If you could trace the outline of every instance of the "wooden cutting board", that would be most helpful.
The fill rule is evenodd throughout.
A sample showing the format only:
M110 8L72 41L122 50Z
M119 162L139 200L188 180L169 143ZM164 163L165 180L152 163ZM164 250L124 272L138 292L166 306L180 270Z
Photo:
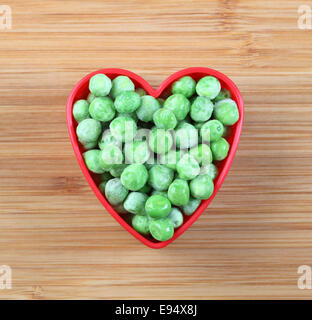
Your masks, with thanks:
M12 289L0 290L0 299L82 299L129 298L218 299L311 298L312 290L300 290L297 285L299 265L312 265L312 30L302 30L297 27L298 8L303 2L312 6L312 1L248 1L177 1L23 1L11 0L12 30L0 30L0 265L9 265L12 270ZM75 83L87 73L101 68L118 67L134 71L156 87L173 72L191 66L204 66L219 70L236 82L244 97L246 117L237 156L221 190L205 213L182 237L168 247L157 251L145 247L124 230L104 209L87 184L76 161L68 136L65 117L66 99Z

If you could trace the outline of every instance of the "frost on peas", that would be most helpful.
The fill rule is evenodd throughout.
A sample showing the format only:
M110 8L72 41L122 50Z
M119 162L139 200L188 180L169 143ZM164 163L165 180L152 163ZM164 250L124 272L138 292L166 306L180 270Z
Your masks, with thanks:
M115 205L121 204L124 200L128 194L128 190L123 186L119 178L115 178L108 181L105 187L105 196L109 202L110 204Z
M185 150L170 150L169 152L160 156L160 163L171 169L176 170L176 165L181 158L186 152Z
M132 118L123 116L120 116L116 118L110 123L110 128L111 132L115 139L124 142L133 140L136 133L137 127L137 126L135 122Z
M173 83L172 88L172 93L175 94L181 94L188 98L190 98L195 92L196 83L194 79L189 76L185 76L181 78Z
M222 88L218 95L216 97L213 101L215 103L216 103L222 100L231 98L231 96L230 92L226 89Z
M120 149L116 146L112 144L109 144L104 146L104 147L100 152L99 157L99 161L100 165L103 169L104 170L109 170L116 166L117 165L122 164L124 158L122 153Z
M168 197L172 204L176 206L182 206L188 203L190 195L190 192L189 187L187 181L186 181L182 179L175 179L171 184L168 189Z
M100 174L104 172L104 170L100 165L99 160L100 150L90 150L83 153L83 157L86 165L89 170L95 173Z
M205 76L198 81L196 87L196 93L200 96L204 96L212 100L218 95L221 89L221 85L218 79L212 76Z
M113 119L115 115L115 111L112 99L108 97L98 97L94 99L90 105L89 110L89 112L92 118L99 121L106 122L107 122Z
M201 165L203 165L208 164L212 162L212 153L209 146L205 144L201 144L193 148L189 151L189 154L194 157L195 160Z
M79 122L85 119L89 118L89 105L88 101L81 99L77 101L76 101L73 106L73 115L76 121Z
M223 138L218 139L220 140L211 143L211 145L210 145L214 161L219 161L223 160L227 157L229 150L229 143Z
M127 166L127 164L117 164L115 165L111 168L109 172L112 175L110 176L116 177L120 177L123 171Z
M201 166L200 175L206 174L210 176L212 180L215 180L218 175L218 168L212 163Z
M135 89L135 87L133 83L129 77L125 76L117 76L112 82L112 87L110 92L110 96L114 99L120 94L125 91L134 91Z
M166 99L163 107L166 109L171 110L174 114L177 120L180 121L184 119L186 117L190 110L190 103L189 101L184 95L180 94L173 94Z
M186 180L190 180L195 178L200 172L200 167L198 163L194 158L194 157L189 154L185 154L179 161L177 164L177 171L179 175L179 178Z
M124 151L126 162L128 164L136 163L141 164L145 163L150 157L150 151L148 145L146 141L134 141L132 142L128 142L125 144Z
M222 123L218 120L214 119L215 120L209 120L208 122L204 123L200 130L200 135L203 141L208 142L212 142L216 141L220 139L224 133L224 127Z
M191 106L190 115L192 119L193 120L197 122L204 122L211 118L211 116L213 112L214 105L213 104L207 97L203 96L201 97L197 97L193 102Z
M161 154L167 153L171 148L173 144L172 134L168 131L163 129L153 128L150 134L149 139L149 146L154 153Z
M151 234L156 240L161 241L166 241L172 238L174 233L174 228L173 224L171 220L167 218L162 218L160 219L154 219L150 221L149 226L149 230Z
M101 136L98 142L98 147L101 149L103 149L105 145L110 144L112 144L120 148L122 147L122 143L121 141L116 139L112 134L110 130L111 129L107 129L106 131L105 129Z
M88 95L87 100L90 105L91 103L96 97L95 95L90 92Z
M101 133L102 129L101 124L99 121L92 119L86 119L81 121L78 125L76 129L77 136L79 141L83 144L96 141Z
M153 97L149 95L146 95L141 97L141 103L140 107L136 110L137 115L140 120L144 122L149 122L153 120L153 116L156 111L161 108L160 104L159 104L158 100Z
M132 226L134 229L135 230L141 234L145 235L149 234L149 218L146 216L138 215L134 215L132 219Z
M183 123L178 125L177 129L175 132L175 140L177 148L182 149L192 148L198 144L198 130L191 124L187 123Z
M214 185L212 180L210 176L206 175L200 175L193 179L190 183L190 189L192 197L196 199L203 200L208 199L212 194L214 190Z
M141 103L141 100L140 95L133 91L124 91L117 96L114 102L114 105L117 111L121 113L131 113L137 110Z
M93 141L93 142L84 143L83 146L86 150L90 150L95 148L97 145L97 141Z
M148 174L147 170L144 165L140 164L131 164L124 169L121 175L121 181L124 186L129 190L133 191L137 191L143 187L146 183L148 178Z
M162 165L155 165L149 170L149 174L148 183L153 189L159 191L163 191L167 190L172 181L174 176L174 172L173 170Z
M172 222L175 229L176 228L180 227L183 223L183 215L180 210L176 208L172 208L168 216L168 220L169 218Z
M148 197L146 194L138 192L130 192L127 197L123 204L125 209L129 212L135 214L140 215L144 215L146 214L145 209L145 204Z
M239 113L237 105L235 101L231 99L225 99L220 101L215 104L214 111L213 113L215 118L220 121L223 125L227 126L235 124L239 119Z
M110 79L106 75L102 74L97 74L92 77L91 78L89 82L89 89L92 94L98 97L100 96L104 96L108 95L112 87L112 83Z
M191 215L196 211L199 206L201 202L201 200L197 199L195 199L191 197L188 203L182 206L182 210L185 215Z
M153 116L153 120L156 126L157 127L163 129L170 130L175 128L177 124L177 121L175 116L173 112L169 110L162 108L155 112Z

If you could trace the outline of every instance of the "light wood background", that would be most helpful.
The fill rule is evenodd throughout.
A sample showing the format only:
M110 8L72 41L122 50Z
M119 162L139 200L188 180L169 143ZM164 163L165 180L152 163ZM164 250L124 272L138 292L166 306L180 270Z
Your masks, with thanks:
M0 263L11 266L13 274L12 290L0 290L0 299L43 299L168 298L215 299L312 298L312 290L297 289L297 267L304 264L312 265L312 30L298 30L298 5L312 3L304 0L270 1L257 0L197 1L174 0L160 1L7 1L13 12L13 29L0 32ZM135 71L156 87L173 72L191 66L204 66L214 68L226 74L236 82L244 97L246 117L238 153L225 183L209 208L185 234L167 248L157 251L145 247L123 229L104 209L87 184L76 161L68 136L65 117L66 99L75 83L87 73L104 67L119 67Z

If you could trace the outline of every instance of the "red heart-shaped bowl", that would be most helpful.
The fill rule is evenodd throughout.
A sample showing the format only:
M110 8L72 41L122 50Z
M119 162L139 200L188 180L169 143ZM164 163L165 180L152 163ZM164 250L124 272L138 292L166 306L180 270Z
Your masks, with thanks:
M177 72L168 77L156 90L151 87L148 82L136 74L126 70L114 68L102 69L89 74L79 81L73 89L68 99L66 108L67 124L72 145L77 159L83 173L90 186L97 197L111 215L129 232L136 238L149 247L154 248L163 248L183 234L199 217L208 206L215 196L220 188L229 170L236 152L242 128L244 112L243 100L241 94L235 84L225 75L215 70L201 67L194 67L185 69ZM151 238L142 236L131 227L126 220L126 215L119 215L111 206L97 187L97 178L87 168L84 162L82 154L84 151L83 147L78 143L76 132L76 128L77 124L72 115L73 104L80 99L86 99L89 93L89 79L97 73L102 73L113 79L119 75L128 76L133 82L136 88L142 88L150 95L156 98L161 97L167 97L170 93L172 83L180 78L184 76L190 76L196 81L205 76L210 75L219 79L222 87L229 90L231 94L231 98L236 101L239 111L240 117L238 122L231 127L230 135L226 138L230 145L229 153L226 159L218 163L219 175L214 181L214 191L212 195L209 199L202 201L200 205L194 213L190 216L185 216L183 225L177 229L171 239L163 242L159 242Z

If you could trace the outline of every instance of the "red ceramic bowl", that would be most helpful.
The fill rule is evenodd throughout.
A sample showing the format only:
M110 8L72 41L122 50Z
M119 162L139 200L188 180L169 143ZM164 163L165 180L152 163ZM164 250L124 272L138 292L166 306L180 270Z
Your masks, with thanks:
M241 94L235 84L225 75L215 70L201 67L195 67L182 70L175 73L168 77L156 90L151 87L148 82L136 74L126 70L113 68L99 70L87 75L76 84L71 93L68 99L66 108L67 124L72 145L77 159L83 173L90 186L100 201L111 215L129 232L136 238L144 244L152 248L163 248L183 234L199 217L208 206L215 196L220 188L229 170L236 152L242 128L244 112L243 100ZM76 128L77 124L72 115L73 104L80 99L86 99L89 93L88 84L91 77L98 73L103 73L112 79L119 75L128 76L133 82L136 88L142 88L150 95L156 98L161 97L167 97L170 93L172 83L183 76L190 76L196 81L205 76L210 75L218 78L221 84L222 88L228 89L231 93L231 98L236 101L239 111L240 117L238 122L231 127L230 134L226 139L230 144L230 148L228 156L226 159L218 163L219 174L217 178L214 182L215 187L212 195L209 199L202 201L197 210L190 216L185 216L183 225L176 230L172 238L169 241L159 242L150 237L146 237L135 231L127 221L127 215L123 214L119 215L112 207L98 189L97 184L98 183L96 175L90 172L85 165L82 155L84 151L83 147L79 144L76 134Z

